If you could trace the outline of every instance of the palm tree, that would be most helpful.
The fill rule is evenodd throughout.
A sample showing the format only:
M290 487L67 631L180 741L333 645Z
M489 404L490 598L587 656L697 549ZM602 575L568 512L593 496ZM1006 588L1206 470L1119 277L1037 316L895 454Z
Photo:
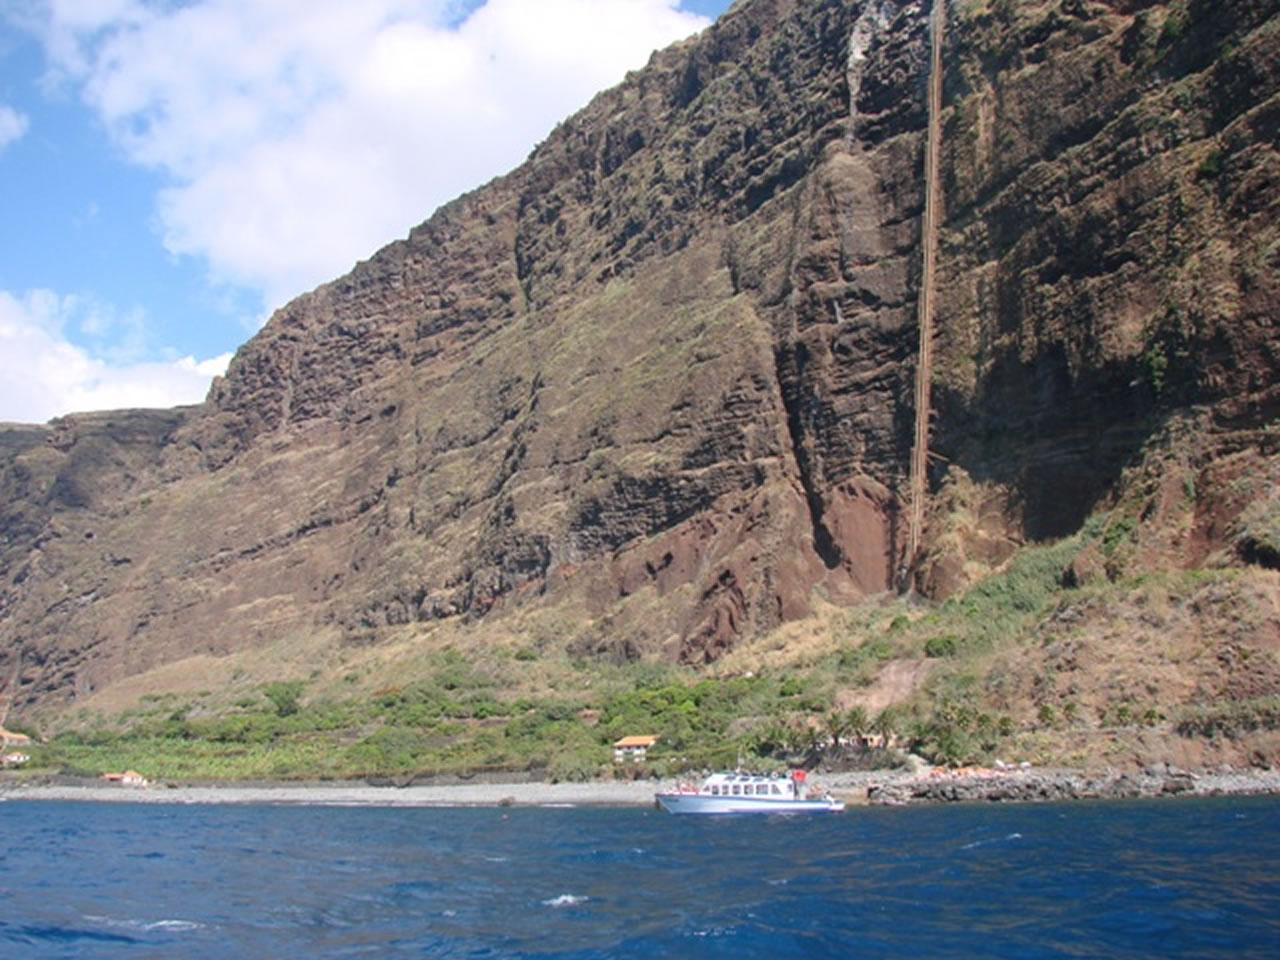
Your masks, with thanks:
M801 720L801 727L798 732L805 759L805 765L811 767L816 766L820 761L824 751L822 746L823 732L821 725L810 718Z
M871 729L876 734L881 738L880 749L888 749L899 730L899 720L898 713L891 707L887 707L877 715Z
M788 725L775 715L770 717L764 724L752 732L752 752L758 755L771 757L784 756L790 752L793 738L793 733Z
M830 739L830 751L837 755L842 752L843 741L849 736L850 732L847 716L834 709L828 712L824 720L827 734Z
M845 726L847 734L857 739L860 749L865 747L865 737L870 727L869 717L865 708L860 705L855 705L848 710L845 719Z

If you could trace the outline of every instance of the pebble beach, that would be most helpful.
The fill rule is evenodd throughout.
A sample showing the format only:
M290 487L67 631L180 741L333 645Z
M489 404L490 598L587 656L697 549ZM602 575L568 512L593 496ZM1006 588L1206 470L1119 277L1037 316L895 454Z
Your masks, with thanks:
M675 788L677 781L648 779L565 783L485 781L391 786L354 782L189 784L185 783L151 783L140 785L79 781L13 782L0 784L0 800L23 800L189 804L245 804L413 807L498 806L652 806L657 791ZM1280 770L1224 770L1193 772L1161 766L1135 771L1087 771L1056 769L995 769L933 770L917 773L870 771L813 774L811 780L852 806L961 802L1033 802L1150 797L1280 794Z

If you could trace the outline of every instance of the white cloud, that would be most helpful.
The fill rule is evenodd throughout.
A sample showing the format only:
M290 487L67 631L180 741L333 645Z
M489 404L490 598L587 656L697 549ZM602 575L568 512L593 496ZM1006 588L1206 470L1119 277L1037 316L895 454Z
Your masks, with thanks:
M268 308L341 273L427 216L439 204L520 162L535 142L594 93L643 63L651 51L703 27L707 20L679 10L675 0L490 0L453 28L446 25L460 7L455 0L203 0L179 4L157 0L48 0L43 35L53 65L74 81L132 161L162 171L172 183L158 198L159 226L169 251L204 258L215 281L261 290Z
M169 407L202 401L214 376L224 373L230 354L198 362L191 356L163 362L110 362L70 343L62 333L67 327L85 328L103 324L103 307L75 296L61 296L47 290L30 291L20 298L0 289L0 410L6 420L35 423L72 412L137 407Z
M26 133L29 125L28 118L23 114L4 104L0 104L0 151L10 144L19 139Z

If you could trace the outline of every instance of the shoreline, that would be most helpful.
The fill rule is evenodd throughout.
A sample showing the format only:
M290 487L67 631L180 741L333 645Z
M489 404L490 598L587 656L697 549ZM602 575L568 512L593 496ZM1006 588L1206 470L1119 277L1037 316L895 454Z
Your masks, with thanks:
M649 780L560 783L506 781L464 782L406 786L374 785L366 782L156 783L139 786L94 781L0 782L0 800L176 804L224 804L448 808L453 807L646 807L654 805L654 793L676 787L677 780ZM852 807L918 804L1011 802L1016 803L1188 796L1280 795L1280 770L1224 770L1192 772L1161 765L1137 771L1089 771L1045 768L994 770L931 771L923 774L887 771L864 771L813 775L816 782Z
M531 806L610 806L627 807L652 805L654 792L667 786L656 781L595 781L582 783L498 782L400 786L376 785L358 781L353 782L242 784L155 783L139 786L90 782L79 784L58 783L0 786L0 800L143 803L148 804L209 804L301 806L419 807L424 808Z
M938 771L868 787L868 802L875 805L998 802L1022 803L1181 797L1280 795L1280 771L1268 769L1220 769L1208 771L1190 771L1158 763L1138 770L1088 771L1056 768Z

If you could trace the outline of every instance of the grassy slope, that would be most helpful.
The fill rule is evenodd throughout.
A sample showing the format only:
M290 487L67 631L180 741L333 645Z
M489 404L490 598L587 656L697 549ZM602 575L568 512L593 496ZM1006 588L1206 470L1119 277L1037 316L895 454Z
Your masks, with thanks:
M912 749L937 762L960 764L1004 759L1092 766L1167 761L1189 765L1274 761L1280 723L1280 575L1270 570L1228 568L1099 577L1081 586L1063 587L1064 573L1095 552L1110 558L1138 545L1143 528L1124 521L1124 506L1094 517L1079 535L1053 545L1022 549L1000 573L936 607L889 597L847 611L831 607L738 649L703 674L651 662L612 664L566 654L575 636L600 626L569 611L531 611L501 638L483 626L457 629L359 656L293 657L294 664L316 663L305 677L263 684L243 667L206 672L217 689L144 693L127 709L81 711L50 722L48 742L33 748L32 768L87 773L131 767L158 778L343 777L527 769L558 780L608 774L611 741L627 733L654 732L663 738L651 764L658 772L731 763L744 756L759 764L892 762L893 751L822 748L832 734Z

